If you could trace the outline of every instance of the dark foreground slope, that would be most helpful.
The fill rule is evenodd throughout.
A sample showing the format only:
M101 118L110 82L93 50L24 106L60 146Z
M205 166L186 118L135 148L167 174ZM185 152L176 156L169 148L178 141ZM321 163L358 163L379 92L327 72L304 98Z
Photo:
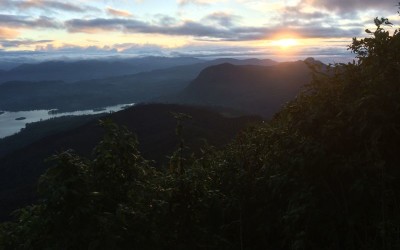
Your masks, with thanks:
M167 157L177 148L178 139L175 133L176 121L171 112L189 114L192 118L183 123L184 127L184 137L190 147L194 149L204 145L206 139L212 145L223 145L229 141L242 129L250 123L259 122L260 118L252 117L227 118L207 109L176 105L163 105L153 104L151 105L141 105L112 114L107 117L118 124L123 125L137 134L141 151L147 159L155 160L159 166L168 161ZM99 126L98 121L92 121L85 125L69 131L44 138L22 149L8 155L0 159L0 201L1 207L0 218L5 219L10 212L19 207L28 203L33 200L37 178L42 174L48 166L43 160L58 152L72 148L79 153L88 156L93 148L99 141L103 134L103 129Z
M196 79L177 96L170 100L182 103L198 104L209 106L222 106L268 117L279 111L285 103L293 99L304 85L309 83L311 79L311 71L306 63L319 63L310 58L305 61L288 62L270 66L265 66L245 65L239 66L226 63L204 69Z
M98 119L102 117L107 114L102 114L94 115L72 116L65 116L56 118L52 118L48 120L41 122L35 122L26 124L26 127L19 132L10 136L0 139L0 159L6 155L31 144L45 137L67 131L81 126L93 120Z

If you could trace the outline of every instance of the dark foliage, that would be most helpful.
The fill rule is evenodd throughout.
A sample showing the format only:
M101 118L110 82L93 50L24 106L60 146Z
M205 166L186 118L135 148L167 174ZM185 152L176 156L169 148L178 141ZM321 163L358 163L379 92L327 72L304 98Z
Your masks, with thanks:
M188 114L193 118L185 122L183 134L187 146L198 153L200 148L205 145L206 141L212 145L220 147L228 143L236 134L250 123L261 122L259 117L246 117L228 118L208 109L177 105L149 104L147 105L138 105L128 109L106 116L121 126L125 126L136 133L140 143L139 148L143 155L147 159L155 161L156 166L165 165L168 160L167 156L172 154L179 141L175 133L176 121L171 112ZM50 163L43 160L70 147L74 149L76 153L89 157L93 148L101 139L104 133L96 119L81 126L58 133L52 133L51 129L63 130L62 126L73 126L78 123L82 123L86 118L81 119L77 118L72 119L62 118L50 121L46 121L30 126L24 130L20 136L15 136L23 144L29 142L30 138L41 136L36 131L41 130L43 134L47 130L48 134L30 145L21 148L0 158L0 205L0 221L8 217L9 213L17 208L33 202L35 197L35 184L40 175L49 167ZM7 143L6 138L3 143Z
M93 120L99 119L105 114L100 114L98 115L72 116L65 116L56 118L52 118L45 121L30 123L27 124L25 128L21 129L21 131L16 134L0 139L0 158L10 153L27 146L45 137L67 131L76 128L85 124Z

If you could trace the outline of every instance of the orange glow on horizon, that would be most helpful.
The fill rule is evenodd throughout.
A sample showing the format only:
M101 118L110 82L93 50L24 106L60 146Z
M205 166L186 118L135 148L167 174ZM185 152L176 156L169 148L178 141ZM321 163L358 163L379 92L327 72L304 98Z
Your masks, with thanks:
M282 49L286 49L299 45L299 41L296 39L291 38L287 39L281 39L273 41L272 42L271 44L274 46L278 46Z

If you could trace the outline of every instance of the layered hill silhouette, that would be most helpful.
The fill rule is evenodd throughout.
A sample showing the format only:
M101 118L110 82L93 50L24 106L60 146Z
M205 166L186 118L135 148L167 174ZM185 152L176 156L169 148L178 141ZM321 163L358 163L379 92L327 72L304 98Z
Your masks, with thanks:
M114 59L67 61L49 61L33 64L34 63L20 65L7 71L0 71L0 84L9 81L61 81L70 82L103 78L137 73L147 71L172 67L182 65L204 62L203 60L190 57L145 57L141 58L129 58L125 59L121 58Z
M144 102L157 99L158 97L172 95L182 90L204 69L210 66L226 62L237 65L244 65L248 64L257 65L274 65L276 62L269 60L250 59L244 60L226 58L224 59L218 59L205 62L184 65L163 69L154 70L149 72L143 72L129 75L112 77L101 79L88 80L69 83L62 81L41 81L37 82L15 81L7 82L0 85L0 110L11 110L9 111L40 109L57 109L66 111L70 111L95 108L119 104ZM145 66L147 59L142 59Z
M155 100L164 95L164 101L175 103L193 104L238 110L244 113L261 115L269 118L298 94L301 88L311 80L311 71L307 64L319 64L314 60L280 63L269 60L251 59L247 60L219 59L211 61L139 73L131 75L69 83L61 81L23 82L8 82L0 85L0 110L6 107L17 109L36 108L58 108L62 110L73 110L132 102ZM185 113L191 115L194 119L187 121L185 128L188 144L196 150L203 142L203 138L215 145L221 145L227 142L249 123L261 120L254 117L228 118L204 108L199 108L177 105L152 104L139 106L109 115L111 119L137 133L142 151L145 157L156 161L159 165L168 161L165 156L171 154L176 148L178 141L175 132L176 121L170 112ZM0 218L6 218L9 212L32 201L34 197L36 180L49 165L44 163L44 159L57 152L72 148L81 154L89 155L90 151L102 137L102 130L95 120L77 128L45 137L23 148L8 154L0 159L0 203L8 205L0 211Z
M208 109L188 106L176 105L150 104L152 105L139 105L132 108L111 114L106 117L118 124L125 126L136 134L138 138L140 150L147 159L154 160L158 167L169 161L167 156L172 154L179 144L179 140L175 133L177 122L172 113L183 113L193 117L184 122L184 138L190 148L195 150L205 145L205 140L212 145L221 146L227 143L240 131L250 124L260 122L261 118L252 116L233 118L228 118ZM72 148L80 154L89 156L92 149L100 140L104 132L96 119L84 125L71 130L45 137L25 147L7 155L0 159L0 204L3 204L0 210L0 220L6 219L10 212L34 200L36 190L35 186L39 176L49 167L49 163L44 160L58 152ZM32 132L33 134L39 127L35 126ZM43 121L43 127L49 126ZM29 134L29 130L24 132Z
M275 113L280 110L285 103L291 100L298 94L302 87L310 82L311 78L311 70L307 64L317 64L321 66L323 64L311 58L304 61L289 62L281 63L270 66L248 65L235 65L226 63L204 69L195 80L193 80L182 92L166 101L176 101L180 103L192 104L210 106L219 106L231 108L248 113L257 114L266 117L270 117Z

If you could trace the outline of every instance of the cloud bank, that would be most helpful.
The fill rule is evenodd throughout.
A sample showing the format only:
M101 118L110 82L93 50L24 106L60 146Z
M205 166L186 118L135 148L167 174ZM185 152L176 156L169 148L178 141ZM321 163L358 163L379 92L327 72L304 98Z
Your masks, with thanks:
M366 11L371 9L388 10L390 11L395 9L398 2L391 0L378 0L380 1L374 0L303 0L301 3L310 5L317 8L321 8L332 11L344 13L349 12L357 12L357 11L361 12Z
M194 50L203 44L212 44L213 48L219 48L222 55L246 53L252 54L252 50L232 50L232 45L240 46L244 44L265 44L270 40L285 38L303 38L317 41L336 40L362 36L366 27L366 19L371 15L370 20L374 19L376 10L381 10L385 13L396 14L396 1L390 0L373 1L369 0L307 0L285 1L247 0L173 0L167 3L163 1L130 1L92 0L72 1L50 0L0 0L0 50L35 50L47 53L123 53L164 53L166 47L181 47L187 45ZM186 50L177 50L176 53L191 53ZM316 48L321 44L311 44Z
M283 25L270 27L266 26L241 26L233 24L235 18L224 14L219 13L209 15L202 20L216 21L220 25L207 24L204 22L199 22L188 20L175 25L162 25L145 22L135 19L106 18L84 19L75 19L67 21L65 25L68 31L73 33L78 32L86 33L107 32L139 33L148 34L158 34L176 36L192 36L199 40L220 41L238 41L261 40L270 39L283 32L295 34L304 38L350 37L356 36L360 34L360 28L355 28L345 29L338 27L324 27L316 23L309 25L302 25L299 23L293 23L290 25Z
M40 10L44 12L49 11L57 11L72 12L83 13L89 11L99 11L99 9L94 7L89 6L84 4L77 4L69 3L65 1L43 0L29 0L25 1L19 0L0 0L0 8L15 9L19 11L25 11L29 9L33 9Z

